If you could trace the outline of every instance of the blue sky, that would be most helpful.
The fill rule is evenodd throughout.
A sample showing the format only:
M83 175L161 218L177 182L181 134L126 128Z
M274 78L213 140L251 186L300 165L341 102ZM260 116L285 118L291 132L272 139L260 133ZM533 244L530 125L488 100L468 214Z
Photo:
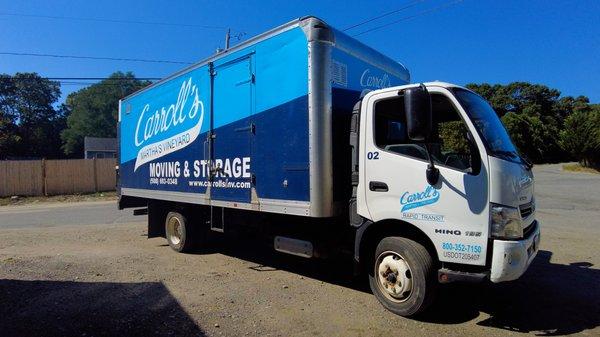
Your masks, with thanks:
M600 1L517 1L465 0L457 4L362 35L358 39L407 66L414 82L441 80L459 84L474 82L503 83L526 81L544 84L558 89L565 95L587 95L593 103L600 103ZM161 22L230 27L233 33L245 33L247 38L295 18L307 15L316 15L335 27L343 28L408 4L411 0L397 1L283 1L279 0L251 1L28 1L0 0L0 14L23 14ZM0 15L0 52L18 52L184 61L196 61L207 57L224 44L224 29L113 23ZM109 61L103 60L79 60L0 55L0 73L36 72L49 77L104 77L117 70L132 71L139 77L164 77L180 69L184 65ZM446 0L425 0L411 8L352 30L351 34L407 17L450 2ZM70 85L62 87L63 95L81 87Z

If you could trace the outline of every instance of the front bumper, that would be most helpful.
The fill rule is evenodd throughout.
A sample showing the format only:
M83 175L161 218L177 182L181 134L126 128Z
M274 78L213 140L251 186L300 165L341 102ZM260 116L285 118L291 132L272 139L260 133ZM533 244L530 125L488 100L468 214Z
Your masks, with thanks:
M519 278L527 269L537 254L539 249L540 237L540 223L537 221L531 225L537 226L533 230L529 232L527 237L521 240L516 241L494 240L490 276L490 280L495 283L514 280Z

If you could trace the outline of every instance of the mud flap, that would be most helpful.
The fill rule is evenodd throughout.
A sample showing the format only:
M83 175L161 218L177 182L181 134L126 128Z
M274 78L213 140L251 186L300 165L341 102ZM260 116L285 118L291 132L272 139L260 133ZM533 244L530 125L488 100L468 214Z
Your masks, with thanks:
M152 202L148 202L148 238L161 237L166 237L165 232L165 222L166 216L168 212L167 207L160 203Z

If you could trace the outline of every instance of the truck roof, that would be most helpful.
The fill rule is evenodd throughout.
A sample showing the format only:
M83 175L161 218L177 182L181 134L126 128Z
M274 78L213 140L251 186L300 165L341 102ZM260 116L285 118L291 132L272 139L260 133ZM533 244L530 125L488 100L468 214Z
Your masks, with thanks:
M386 91L403 90L407 88L414 87L418 86L422 84L428 87L441 87L449 89L450 88L459 88L471 91L473 91L465 87L447 82L439 81L432 81L430 82L419 82L413 83L397 86L385 88L383 89L370 91L364 98L367 99L371 96L376 94L378 91L382 90Z
M459 88L463 88L463 87L458 85L446 82L436 80L436 81L427 82L423 83L424 85L429 86L438 86L448 88L458 87Z
M408 82L410 81L410 74L407 68L403 64L388 57L372 48L325 23L324 21L314 16L307 16L298 18L253 37L243 42L228 49L214 54L176 72L158 81L123 98L123 100L150 89L180 75L235 52L256 43L291 29L298 27L303 27L312 22L316 22L319 28L327 27L331 31L330 38L330 42L337 47L360 59L367 61L396 76ZM307 37L310 41L310 33L307 33ZM322 38L321 35L316 38ZM313 27L308 27L309 30Z
M447 82L439 81L431 81L429 82L417 82L404 85L387 88L383 89L384 90L393 90L402 88L403 89L405 88L418 86L422 84L426 86L434 86L446 88L459 88L467 90L471 90L467 88L462 86Z

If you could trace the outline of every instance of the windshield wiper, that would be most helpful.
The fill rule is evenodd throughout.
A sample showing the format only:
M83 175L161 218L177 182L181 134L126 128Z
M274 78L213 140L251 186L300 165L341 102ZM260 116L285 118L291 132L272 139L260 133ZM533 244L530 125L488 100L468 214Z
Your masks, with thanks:
M534 165L533 164L526 156L520 155L518 156L525 165L527 170L530 171Z
M513 160L518 158L523 165L525 166L528 171L532 169L533 165L533 163L526 157L516 152L510 151L509 151L498 150L493 152L493 154L499 157L506 159Z

